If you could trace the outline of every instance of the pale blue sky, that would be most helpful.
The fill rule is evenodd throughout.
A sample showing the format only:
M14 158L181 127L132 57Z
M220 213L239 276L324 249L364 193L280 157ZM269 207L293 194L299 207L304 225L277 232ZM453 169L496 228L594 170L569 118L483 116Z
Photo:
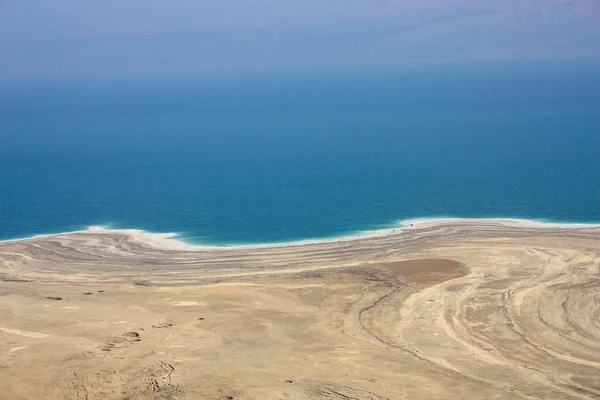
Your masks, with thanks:
M504 60L575 59L600 59L600 0L217 0L0 0L0 79L64 77L151 75L186 73L207 70L248 70L282 68L347 67L422 62L429 63Z

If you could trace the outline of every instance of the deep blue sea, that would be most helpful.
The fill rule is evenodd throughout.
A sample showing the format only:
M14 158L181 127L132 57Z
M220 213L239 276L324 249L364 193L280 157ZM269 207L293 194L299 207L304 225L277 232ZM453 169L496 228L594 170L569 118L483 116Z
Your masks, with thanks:
M0 87L0 239L81 229L93 224L158 232L180 232L187 241L216 244L271 242L328 237L390 226L400 219L423 217L510 217L559 221L600 222L600 70L586 65L535 64L528 65L484 64L467 66L401 67L366 70L230 73L175 77L2 83Z

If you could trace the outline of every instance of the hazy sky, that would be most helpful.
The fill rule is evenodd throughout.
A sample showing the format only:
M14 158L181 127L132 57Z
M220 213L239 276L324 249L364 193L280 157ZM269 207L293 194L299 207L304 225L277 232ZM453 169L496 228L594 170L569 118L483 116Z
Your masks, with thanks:
M569 59L600 59L600 0L211 0L0 0L0 79L24 78L106 76L149 74L171 74L204 70L214 70L357 66L415 62L444 62L486 60Z

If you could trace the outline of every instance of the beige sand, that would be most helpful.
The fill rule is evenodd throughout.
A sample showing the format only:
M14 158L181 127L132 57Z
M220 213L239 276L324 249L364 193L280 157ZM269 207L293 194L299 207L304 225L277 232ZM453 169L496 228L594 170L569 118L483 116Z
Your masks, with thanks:
M183 245L166 235L156 236L137 231L109 231L100 229L0 243L0 399L254 399L591 399L600 397L600 226L550 225L508 220L412 221L411 228L368 233L359 237L288 245L205 248Z

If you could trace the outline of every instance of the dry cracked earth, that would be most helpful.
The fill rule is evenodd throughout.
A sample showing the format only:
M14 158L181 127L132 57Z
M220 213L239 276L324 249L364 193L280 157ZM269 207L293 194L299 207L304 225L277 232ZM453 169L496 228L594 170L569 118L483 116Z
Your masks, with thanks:
M205 249L189 251L153 247L125 234L81 232L0 243L0 400L36 399L101 400L117 399L356 400L418 399L600 399L600 227L538 228L494 222L464 222L421 225L380 236L291 246Z

